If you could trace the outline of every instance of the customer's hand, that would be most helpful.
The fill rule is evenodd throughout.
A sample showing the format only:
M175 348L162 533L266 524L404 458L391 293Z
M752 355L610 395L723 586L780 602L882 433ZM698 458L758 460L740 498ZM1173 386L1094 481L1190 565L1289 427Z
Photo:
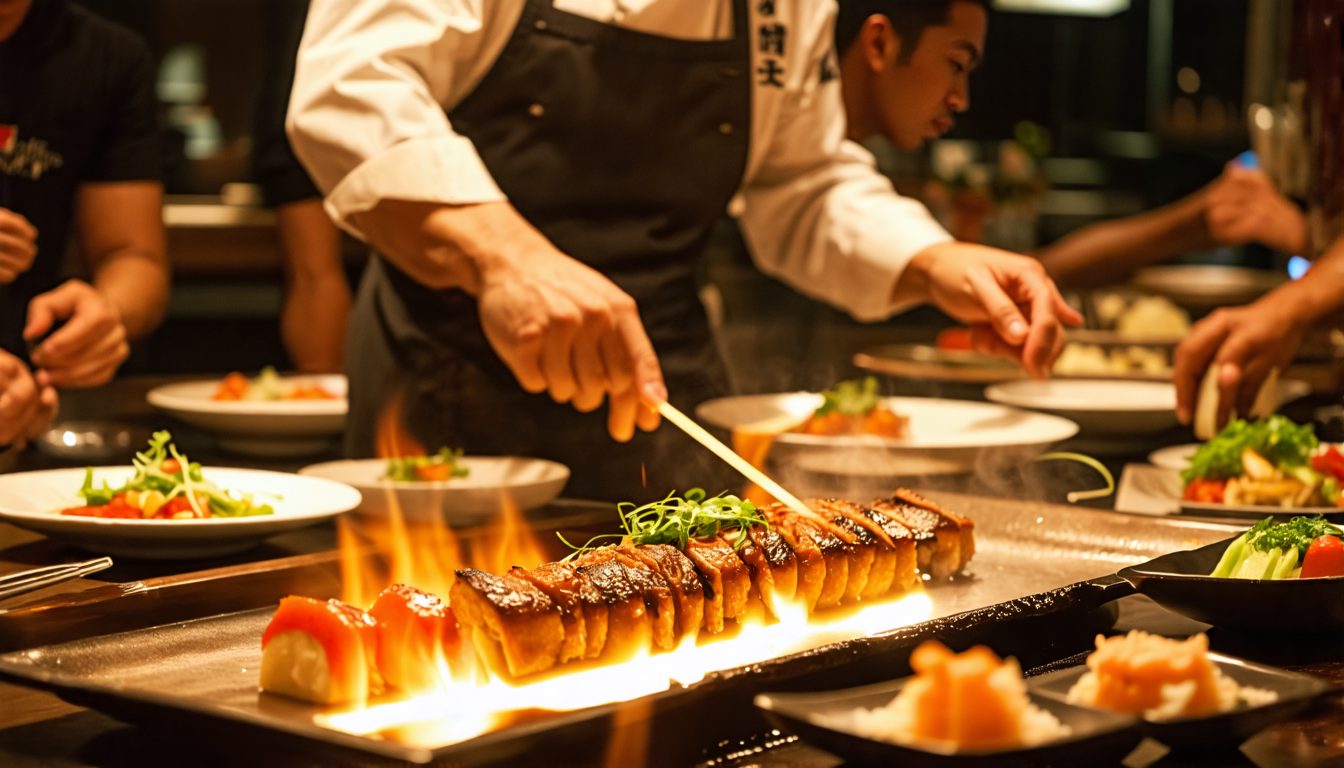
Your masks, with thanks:
M1258 243L1285 254L1302 254L1306 246L1306 226L1304 216L1295 204L1278 192L1264 173L1231 163L1219 177L1205 188L1203 195L1205 225L1211 238L1219 244L1230 245Z
M1032 377L1045 378L1065 343L1063 324L1081 324L1082 317L1065 302L1039 262L1032 258L973 244L950 242L931 247L916 255L900 281L913 281L914 296L921 294L950 315L971 325L972 343L978 350L1017 359ZM908 286L898 285L898 292L904 293Z
M1202 381L1210 365L1217 366L1218 404L1213 427L1219 430L1229 419L1233 411L1242 417L1248 416L1262 386L1272 370L1285 368L1296 353L1310 320L1300 310L1301 304L1288 292L1274 291L1249 306L1218 309L1195 325L1176 350L1173 377L1177 393L1177 414L1182 423L1190 423L1193 419Z
M9 284L30 268L36 255L37 229L21 215L6 208L0 208L0 284Z
M70 387L92 387L107 383L130 352L126 330L115 306L97 289L83 281L69 280L51 291L37 296L28 305L28 320L22 336L29 341L42 339L30 356L37 371L37 382L43 386ZM51 330L58 321L65 321L64 325L53 332Z
M58 407L58 396L53 388L40 386L22 361L0 349L0 445L22 445L39 435L50 426Z

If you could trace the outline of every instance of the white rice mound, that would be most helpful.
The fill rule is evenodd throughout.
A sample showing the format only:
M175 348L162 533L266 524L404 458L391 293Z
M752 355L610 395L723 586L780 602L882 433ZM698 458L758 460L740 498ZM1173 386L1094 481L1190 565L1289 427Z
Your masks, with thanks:
M873 739L904 745L924 745L947 751L955 751L960 745L952 742L921 740L913 735L919 705L932 682L928 680L915 678L887 705L871 709L859 708L847 713L817 719L825 726ZM1017 709L1020 740L1018 747L1028 747L1067 737L1072 732L1051 713L1031 703L1017 663L1011 658L991 674L990 685Z

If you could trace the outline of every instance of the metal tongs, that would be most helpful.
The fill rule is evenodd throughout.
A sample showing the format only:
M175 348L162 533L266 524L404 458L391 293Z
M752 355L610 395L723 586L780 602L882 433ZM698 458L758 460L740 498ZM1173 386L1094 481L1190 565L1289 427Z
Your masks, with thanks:
M111 558L106 556L87 561L53 566L42 567L0 576L0 600L77 578L109 568L113 563Z

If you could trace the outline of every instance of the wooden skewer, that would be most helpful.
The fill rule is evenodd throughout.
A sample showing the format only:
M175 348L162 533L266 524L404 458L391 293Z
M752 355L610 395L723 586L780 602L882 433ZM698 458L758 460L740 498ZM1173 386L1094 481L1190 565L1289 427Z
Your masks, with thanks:
M813 512L800 500L759 469L754 466L675 407L666 401L660 401L652 404L663 417L722 459L752 482L759 486L772 496L799 514L808 517L814 516Z

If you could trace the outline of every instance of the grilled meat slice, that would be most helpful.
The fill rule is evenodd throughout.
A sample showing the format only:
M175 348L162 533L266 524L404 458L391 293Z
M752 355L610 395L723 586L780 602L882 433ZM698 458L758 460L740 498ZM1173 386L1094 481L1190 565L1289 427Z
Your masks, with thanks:
M795 594L809 612L815 608L824 586L826 577L826 564L825 557L810 536L797 530L797 515L786 516L780 513L780 507L772 506L762 509L773 526L769 530L777 533L794 555L796 562L796 589Z
M578 573L574 567L565 563L551 562L530 570L515 567L510 573L528 580L546 594L561 609L566 635L561 651L561 661L580 658L597 658L606 642L607 606L601 594L588 578Z
M858 511L862 508L849 502L829 499L825 500L811 500L807 502L813 509L821 513L836 527L849 535L852 549L850 577L844 596L844 602L852 603L864 598L885 595L890 589L895 570L896 558L894 549L886 545L887 538L870 530L871 522Z
M607 660L624 660L649 649L652 643L653 629L640 587L630 581L627 568L617 559L612 547L603 547L584 553L575 559L578 572L590 579L607 604L608 612L607 640L600 657Z
M711 632L721 632L726 621L741 617L745 611L751 588L749 570L731 546L718 539L704 540L693 539L688 542L685 552L709 583L706 595L705 627Z
M918 546L918 564L920 569L938 578L946 578L960 571L969 561L974 552L973 523L969 520L948 512L906 489L897 489L890 498L876 500L872 506L877 511L903 524L913 532Z
M770 571L773 590L778 597L787 600L793 599L797 593L798 585L798 557L785 539L778 531L760 526L754 526L748 530L750 541L761 552Z
M654 647L661 650L669 650L675 647L678 637L676 633L676 605L671 587L657 566L648 563L636 553L633 546L612 547L618 560L627 570L627 577L640 590L650 617Z
M496 670L517 677L549 669L557 663L565 636L560 610L548 596L529 581L507 574L500 576L474 569L456 571L457 578L450 592L451 604L460 621L474 628L476 647L485 653L488 661Z
M633 552L659 571L670 587L676 606L676 634L678 638L697 635L704 621L705 603L705 586L701 576L690 559L674 546L661 544L633 547Z
M851 547L846 541L833 533L830 526L825 526L810 518L805 518L787 509L784 514L795 518L794 528L796 536L800 539L809 539L822 554L825 565L824 581L816 603L816 608L821 609L833 607L841 603L849 582L850 560Z
M895 555L892 580L888 591L906 591L915 587L919 582L919 573L917 567L917 547L915 535L908 527L872 508L854 505L856 512L855 519L867 521L869 530L877 530L890 543Z
M753 587L753 597L758 599L769 615L776 615L776 599L791 600L796 592L797 582L797 558L781 536L776 532L764 527L754 527L744 531L724 536L725 541L731 544L741 543L737 550L739 556L748 567Z

